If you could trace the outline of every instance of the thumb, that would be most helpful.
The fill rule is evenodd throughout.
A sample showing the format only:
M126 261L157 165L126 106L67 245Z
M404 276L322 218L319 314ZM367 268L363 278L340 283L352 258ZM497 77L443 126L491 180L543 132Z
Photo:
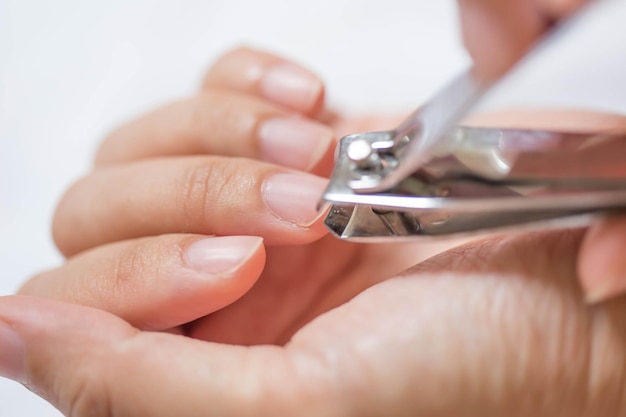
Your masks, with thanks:
M294 414L292 404L302 399L303 390L297 383L284 384L291 371L283 348L266 346L242 347L213 344L170 334L141 332L114 316L99 310L39 298L15 296L0 298L0 374L25 384L28 388L49 401L68 416L186 416L303 415L302 410ZM315 414L315 406L308 409Z
M506 72L543 33L545 29L545 22L533 2L522 0L507 1L491 0L459 0L459 6L463 39L466 47L474 62L478 74L488 80L494 79Z
M578 261L578 269L581 282L586 294L586 300L590 303L597 303L624 293L626 289L626 257L624 257L624 249L626 245L626 219L622 216L606 217L595 223L586 234L581 246Z
M572 13L584 4L587 0L511 0L507 1L495 0L458 0L464 43L473 59L478 74L488 80L496 78L508 70L546 31L553 23Z

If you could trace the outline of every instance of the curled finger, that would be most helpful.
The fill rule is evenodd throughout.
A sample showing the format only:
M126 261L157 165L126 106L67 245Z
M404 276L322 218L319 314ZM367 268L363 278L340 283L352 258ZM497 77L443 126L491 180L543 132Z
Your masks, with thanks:
M261 238L249 236L208 237L193 235L165 235L161 236L114 243L96 248L72 258L62 267L39 274L26 283L19 294L50 298L97 308L113 313L140 329L163 330L178 326L214 312L237 300L247 292L261 274L265 260L265 253Z

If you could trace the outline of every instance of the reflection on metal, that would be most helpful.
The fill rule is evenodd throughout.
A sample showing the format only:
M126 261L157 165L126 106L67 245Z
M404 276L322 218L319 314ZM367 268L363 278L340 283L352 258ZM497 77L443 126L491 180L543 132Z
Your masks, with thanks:
M373 240L466 233L536 224L560 226L572 219L585 220L599 213L626 210L626 132L606 132L595 134L579 134L568 132L459 127L459 122L498 80L486 75L470 71L459 77L394 130L348 135L341 140L337 150L335 167L322 201L332 205L325 223L337 236L348 239ZM558 29L539 49L564 36L573 33L591 14L589 8ZM599 0L592 7L619 3L614 0Z
M366 181L377 177L377 172L358 168L346 153L352 142L366 140L373 144L386 137L388 132L348 136L341 141L335 169L323 199L333 205L326 219L327 226L339 237L357 239L391 237L432 236L479 231L553 220L626 208L626 134L585 135L555 132L469 128L457 128L446 141L446 149L441 149L418 169L391 189L379 192L366 192L350 187L356 177ZM394 159L393 155L382 155L381 159ZM387 165L384 169L394 169Z

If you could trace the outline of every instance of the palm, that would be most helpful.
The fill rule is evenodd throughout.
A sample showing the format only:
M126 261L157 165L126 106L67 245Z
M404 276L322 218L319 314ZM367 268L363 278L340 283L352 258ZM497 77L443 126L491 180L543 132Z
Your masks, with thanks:
M317 242L302 246L268 248L268 257L265 271L253 289L241 299L227 308L195 322L188 331L192 336L203 339L241 344L280 343L287 341L294 332L313 318L326 311L344 303L365 289L423 260L430 252L414 244L372 245L355 244L339 241L329 235Z
M368 398L354 396L355 405L364 407L356 415L488 415L484 407L492 407L494 416L522 405L519 415L580 415L581 402L593 409L600 393L606 398L611 378L623 372L610 364L623 362L626 313L622 302L590 309L584 304L576 281L575 260L581 233L559 232L530 234L491 239L437 256L400 277L376 285L345 305L320 317L295 335L289 347L304 350L324 364L333 363L332 377L340 379L347 393L368 393ZM594 347L604 346L599 356L594 356ZM567 394L565 401L550 401ZM611 389L617 400L622 392Z
M376 269L373 255L387 256L381 247L358 247L329 240L302 249L302 256L326 256L328 251L354 254L326 274L319 272L323 267L315 266L317 277L310 273L287 277L288 272L306 270L306 266L269 263L267 272L254 290L255 295L246 297L231 307L204 320L198 327L198 336L253 344L290 340L283 352L298 364L285 368L274 362L264 364L265 384L283 386L286 377L297 391L307 392L307 387L340 387L341 402L356 415L501 415L524 404L518 415L582 415L579 407L605 407L607 397L622 395L618 389L607 391L613 376L621 375L622 370L611 365L624 361L626 322L626 310L622 302L590 309L584 304L576 279L575 258L582 232L550 232L491 238L442 253L397 277L374 285L366 291L360 290L376 281L376 274L390 269ZM282 295L270 299L269 294L280 284L285 285ZM295 254L273 250L271 260ZM332 311L320 313L350 297L354 298ZM604 346L600 356L594 357L593 346ZM279 274L272 275L274 265L280 265ZM245 339L244 334L252 330L255 335ZM319 316L308 325L303 323L314 316ZM302 284L308 278L317 285ZM372 274L359 275L371 267ZM254 305L255 296L264 300ZM357 263L359 268L350 268L351 262ZM225 332L227 325L237 331ZM304 293L306 302L298 300Z
M187 328L188 334L200 339L240 344L285 343L295 331L315 317L346 302L367 288L390 277L436 253L449 244L402 244L366 245L343 242L327 235L322 239L309 245L268 248L266 269L253 289L236 303L218 312L197 321ZM339 137L352 132L388 129L398 123L399 117L363 117L347 119L334 114L327 122L333 127ZM331 165L320 168L322 174L329 174Z

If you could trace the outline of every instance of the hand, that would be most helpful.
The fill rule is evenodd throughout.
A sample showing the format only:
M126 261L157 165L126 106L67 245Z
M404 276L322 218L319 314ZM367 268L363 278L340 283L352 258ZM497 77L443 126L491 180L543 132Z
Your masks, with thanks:
M72 258L64 268L39 276L25 287L24 292L95 306L114 312L140 328L187 334L195 338L243 344L282 343L298 332L287 347L245 349L211 344L164 334L142 333L103 313L27 299L4 300L0 305L0 317L21 335L2 343L13 352L0 367L5 374L22 380L63 409L77 415L93 415L96 407L106 416L108 403L124 414L170 415L182 403L190 408L177 411L189 415L207 413L245 415L250 407L270 415L282 409L293 415L304 415L300 405L317 399L310 414L317 414L325 403L360 416L363 410L389 410L391 414L414 413L456 412L473 407L476 413L487 415L491 409L509 414L528 385L541 389L559 381L551 377L572 364L572 358L539 368L536 361L556 344L552 328L540 326L545 317L563 317L563 303L576 312L567 323L576 329L570 346L587 345L593 336L579 329L589 318L575 286L572 264L580 236L550 234L488 241L444 254L419 267L420 274L379 284L351 302L343 303L405 263L416 262L415 246L352 246L330 239L292 248L268 248L268 267L254 289L235 304L209 315L242 295L263 268L263 252L258 240L247 238L250 251L239 266L225 272L197 271L184 264L190 257L179 254L195 242L216 242L221 248L233 243L233 238L200 239L196 236L171 235L120 242L94 248ZM499 341L485 336L472 357L454 347L470 344L479 325L508 326L516 340L538 347L521 359L514 350L508 357ZM426 373L431 387L450 383L463 374L467 382L437 398L420 386L423 395L414 398L412 390ZM56 363L85 363L86 374L58 373L58 380L45 379L49 359ZM568 126L576 119L578 130L599 128L598 122L624 123L620 118L569 117ZM97 243L84 244L84 226L81 235L56 236L62 247L98 245L102 232L93 233ZM298 265L294 253L306 260L313 258L327 260L338 255L347 263L343 271L331 270L338 261L311 263L315 270ZM87 184L69 193L59 213L74 208L72 192L79 201L92 201L80 195L97 187L87 179ZM126 224L124 209L111 216L95 213L96 224L108 231L116 220ZM478 275L461 282L461 277L417 278L421 273L438 273L443 269ZM481 310L480 300L492 299L494 292L508 294L500 308ZM235 386L241 379L250 380L254 393L247 403L241 398L249 394L236 386L226 393L216 385ZM562 262L547 264L537 243L560 246L554 256ZM498 376L503 378L510 392L496 404L491 404ZM271 228L267 235L303 239L299 233L311 233L306 227L278 234ZM536 306L552 305L540 315L535 311L534 297L548 289L556 294L554 299L537 298ZM343 402L329 402L329 384L347 392ZM527 116L519 112L507 117L506 124L528 126ZM197 363L219 376L217 382L197 377ZM180 383L169 398L160 392L175 388L161 382L166 373ZM592 388L602 392L606 380L617 376L601 367L599 385ZM394 386L405 387L387 399L372 394ZM518 365L536 378L529 382L516 379ZM500 313L519 311L518 319L500 324ZM355 362L371 363L374 371L364 378ZM31 327L45 313L50 332ZM312 318L340 303L345 305L302 328ZM133 376L120 385L118 372L127 365ZM278 383L292 388L279 396L264 394L275 389ZM538 337L528 338L528 323L536 323L540 330ZM79 207L68 219L88 224ZM20 345L27 342L27 369L23 370ZM318 364L318 358L339 360L339 366ZM132 401L142 389L150 404ZM485 366L496 353L502 355L494 368ZM597 397L606 402L620 393L600 393ZM573 358L576 371L587 366L578 356ZM528 409L532 416L544 412L536 404ZM579 378L564 378L566 383L581 387ZM134 166L130 163L101 169L108 171ZM139 206L146 217L155 203ZM85 375L99 375L102 384L89 381ZM549 392L567 399L571 391ZM54 318L72 325L70 330L55 322ZM223 261L212 256L209 268ZM310 290L333 284L326 292ZM236 364L246 360L250 364L245 370ZM508 273L521 274L525 279L510 278ZM425 350L413 351L413 346L431 346ZM96 326L98 335L83 331ZM530 114L536 128L542 121ZM34 309L32 315L20 313L26 308ZM487 388L472 392L473 387L482 384ZM529 291L526 298L515 298L524 291ZM133 135L121 143L133 144ZM119 193L121 181L111 188ZM555 128L554 114L547 120ZM276 297L277 288L283 291L281 299ZM437 317L435 327L427 317ZM298 280L292 277L305 268ZM129 227L116 228L126 233ZM359 398L362 391L369 399Z
M479 74L496 77L506 70L545 33L550 26L582 7L589 0L512 0L508 1L492 0L459 0L459 4L465 44L473 59ZM626 291L626 259L623 255L623 250L626 246L626 220L622 217L611 217L598 222L591 227L582 244L578 265L579 275L589 302L598 302L620 294ZM589 124L593 128L605 128L623 131L625 126L621 123L605 119ZM541 116L539 112L535 112L533 117L545 118L547 128L554 127L548 120L550 114ZM574 121L575 117L567 117L568 123ZM582 116L585 120L590 121L587 114ZM506 121L500 120L506 125Z
M78 272L79 271L83 273L85 272L85 265L89 262L85 262L84 264L83 262L82 269L80 264L76 264L74 265L78 265L74 272ZM61 298L66 297L70 298L72 297L67 297L72 295L72 290L76 291L76 288L70 288L70 291L67 291L61 296L57 298ZM106 291L106 287L104 292L100 294L96 293L96 295L105 296L111 296L112 292L113 291L107 292ZM143 251L143 252L139 250L136 252L143 253L147 253L149 254L153 252L158 253L158 251L155 251L151 250L148 246L147 250ZM111 252L112 256L107 260L111 261L111 258L119 259L119 253ZM183 298L182 302L180 299L175 300L180 303L179 306L180 307L184 304L188 302L190 300ZM141 314L146 312L144 311L139 311L136 316L135 318L139 320L141 323ZM107 259L107 257L102 257L101 255L105 253L103 252L99 252L100 256L96 256L94 255L93 259L101 258ZM404 402L403 403L402 401L398 403L400 406L405 405L412 407L410 403ZM70 286L78 284L77 280L72 283L72 282L71 278L68 282L70 283L69 287ZM171 306L166 304L165 306L167 310L168 306L170 308L170 312L174 312L175 311ZM12 321L13 325L17 327L20 327L15 323L18 323L9 318L7 321ZM163 302L167 301L163 299L166 297L161 296L160 300L157 296L157 301L161 301ZM104 268L103 269L104 273L103 276L105 276L107 272L110 272ZM144 317L144 320L151 320L152 316L148 317ZM123 275L122 278L127 278L132 277L132 274L131 274L125 277ZM138 289L144 289L140 287L142 283L138 283L140 284L134 289L140 288ZM144 264L146 260L139 257L140 264L143 259ZM122 259L122 264L118 263L115 265L119 265L123 266L125 265ZM141 267L144 265L139 265L140 269L139 268L138 272L142 272ZM153 282L151 283L154 287L155 286L159 283ZM98 249L94 249L94 254L96 250L97 251L102 250L102 248ZM90 289L89 285L88 283L86 288L83 289ZM94 301L92 300L87 300L86 304L89 304L89 301ZM95 288L96 292L97 291L101 290L99 288ZM209 292L205 290L205 294L209 294ZM105 301L106 302L110 300L99 300L101 301ZM135 262L130 262L131 266ZM211 335L207 336L210 340L211 336ZM414 408L409 408L410 410L414 410ZM129 252L131 253L134 251L130 250ZM145 327L150 328L150 325ZM175 330L181 330L180 328L179 328ZM138 259L136 258L135 257L134 261ZM139 249L137 247L133 249ZM147 295L150 295L149 291ZM213 309L216 306L212 306ZM50 307L53 309L56 307ZM173 331L174 331L174 329L169 329ZM270 405L271 408L274 405ZM166 300L169 301L173 301L171 300ZM258 343L256 342L251 342L254 343ZM68 271L64 271L62 272L66 272ZM280 341L280 337L278 340ZM245 341L242 343L246 343ZM98 399L99 397L101 401L101 399L99 396ZM106 264L106 262L103 263ZM139 290L138 293L140 293ZM376 305L375 302L374 305ZM164 319L167 320L167 319L168 318ZM236 330L239 331L239 329ZM245 329L242 330L245 331ZM151 248L154 249L156 248ZM118 262L120 261L115 261ZM76 274L79 275L81 274ZM58 281L57 284L59 283ZM105 284L106 286L106 281ZM83 302L85 301L80 301ZM207 307L202 307L205 308Z
M625 414L623 383L626 359L626 303L624 299L588 308L576 283L575 260L582 233L567 231L493 238L441 254L394 279L380 283L300 329L286 346L256 346L248 348L200 341L176 335L140 331L115 316L99 310L47 300L17 296L0 299L0 372L19 380L72 416L260 416L361 416L365 415L424 416L472 415L489 416L601 417ZM259 322L258 314L250 312L247 322Z
M368 287L426 258L437 249L421 244L363 246L343 243L326 235L315 208L326 180L294 169L325 173L331 168L334 137L331 129L315 120L315 116L327 120L329 112L323 110L323 85L313 74L279 58L246 48L227 53L209 72L198 96L169 105L117 130L105 142L98 155L94 172L74 185L63 198L54 220L54 237L61 251L71 258L64 267L38 275L23 287L21 294L42 296L96 307L114 313L138 328L183 333L198 339L241 344L285 343L300 326L323 312L341 304ZM334 115L330 123L350 128L363 121L348 122ZM291 169L254 161L257 159L278 163Z

